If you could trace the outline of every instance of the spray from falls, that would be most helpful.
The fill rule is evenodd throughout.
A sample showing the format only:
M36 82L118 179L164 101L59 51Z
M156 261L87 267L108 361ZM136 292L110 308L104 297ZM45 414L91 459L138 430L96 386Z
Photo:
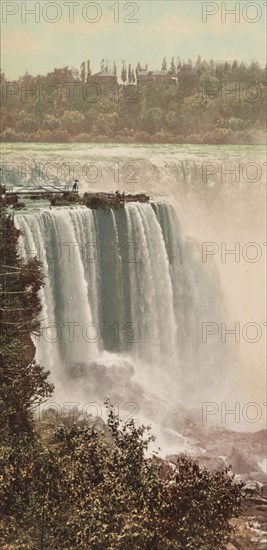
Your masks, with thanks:
M36 339L37 359L51 371L58 392L69 400L86 399L103 400L107 396L116 400L138 403L148 418L163 418L179 403L191 404L201 388L224 376L214 364L213 354L201 341L201 320L215 318L221 313L211 275L202 263L198 252L190 247L171 204L157 202L150 204L131 203L118 210L93 210L80 206L26 211L15 215L16 226L21 230L20 244L23 257L36 256L42 262L45 278L45 285L41 295L43 308L42 312L41 335Z
M128 193L144 192L157 199L149 205L131 205L115 212L91 211L84 208L58 208L16 212L17 225L22 229L21 252L34 251L43 264L46 284L42 294L42 334L36 343L38 360L51 371L56 387L54 399L96 399L101 403L106 395L113 400L138 403L149 421L152 417L160 425L176 427L176 418L183 413L175 409L176 402L201 409L203 401L225 403L230 410L239 402L241 407L248 402L257 402L265 412L265 317L263 291L265 279L265 183L266 179L265 152L263 146L145 145L6 143L3 147L2 184L22 190L26 184L33 190L45 184L50 191L52 184L72 188L73 178L80 179L79 191L113 191L118 188ZM251 321L262 327L262 339L254 345L241 338L239 343L230 332L223 341L222 323L230 331L239 323L241 331ZM241 255L248 243L255 243L262 255L256 263ZM214 323L218 331L203 343L202 326L206 322ZM200 249L203 243L211 243L216 251L203 262ZM231 250L240 247L240 263L232 253L222 258L222 245ZM256 426L246 422L235 425L233 416L229 415L226 420L233 421L233 428L252 429ZM221 421L219 412L213 420Z

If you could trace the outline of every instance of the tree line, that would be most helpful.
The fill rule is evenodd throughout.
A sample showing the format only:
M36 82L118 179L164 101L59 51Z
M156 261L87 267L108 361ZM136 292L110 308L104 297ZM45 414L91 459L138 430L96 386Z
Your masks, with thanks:
M95 85L91 82L92 73L90 61L84 61L79 70L68 66L54 70L46 75L33 76L27 73L11 83L1 74L2 113L1 136L3 141L48 141L153 143L263 143L266 135L266 70L255 61L250 64L206 61L199 56L195 64L189 59L187 63L172 58L169 64L164 57L160 70L168 72L171 78L165 82L154 81L143 84L137 80L141 70L149 70L148 66L142 67L140 63L135 67L123 61L120 71L115 62L110 66L108 60L101 60L101 72L118 76L118 85L99 84Z

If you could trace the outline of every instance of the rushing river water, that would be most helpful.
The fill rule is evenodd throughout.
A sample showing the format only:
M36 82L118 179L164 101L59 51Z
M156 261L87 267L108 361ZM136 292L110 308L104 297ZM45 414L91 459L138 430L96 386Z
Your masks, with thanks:
M149 204L131 204L117 211L90 210L84 207L37 208L15 213L16 224L21 230L20 253L26 256L36 255L42 261L45 277L45 285L41 297L43 305L41 335L36 343L38 360L49 369L56 385L55 402L93 403L98 413L107 395L129 414L151 422L166 447L175 449L188 447L178 435L180 404L202 411L203 403L216 403L220 412L223 401L229 410L238 402L242 411L248 402L257 403L264 413L264 350L266 342L264 300L264 265L266 260L264 194L266 165L262 146L134 146L75 144L5 144L2 148L2 180L7 187L22 185L72 185L73 179L79 179L79 191L107 191L146 192L152 197ZM263 416L254 422L242 422L234 428L260 429ZM220 414L216 412L215 419L220 422Z

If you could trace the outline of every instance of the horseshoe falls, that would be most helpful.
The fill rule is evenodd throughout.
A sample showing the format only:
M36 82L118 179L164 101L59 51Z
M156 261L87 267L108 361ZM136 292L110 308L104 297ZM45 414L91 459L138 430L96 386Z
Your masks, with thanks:
M228 409L251 402L264 403L264 362L265 332L262 328L262 338L252 345L241 331L251 323L263 328L266 321L261 290L264 284L265 236L264 198L265 162L260 148L238 146L217 148L206 146L118 146L82 144L11 144L4 144L5 159L9 162L25 164L29 152L41 159L45 177L59 161L60 185L68 181L63 174L63 163L77 162L81 193L94 190L110 191L119 188L131 193L145 192L152 197L148 204L128 203L125 208L114 210L91 210L81 206L63 207L28 207L14 213L16 226L21 230L19 253L25 257L37 257L43 267L45 285L41 292L42 307L40 336L34 337L38 361L51 372L51 380L55 383L54 403L82 408L90 402L89 413L105 416L103 402L107 397L120 408L120 418L131 417L151 426L160 446L168 451L186 450L186 443L181 435L180 425L187 419L188 410L203 428L202 403L226 404ZM82 167L97 163L101 180L94 183L82 177ZM230 332L222 339L222 327L231 330L240 325L240 342ZM222 172L241 166L241 176L239 181L231 174L222 177ZM222 257L223 246L228 250L240 249L240 263L232 253ZM211 243L213 253L203 260L203 243ZM113 182L114 166L118 167L123 183ZM215 333L205 337L202 329L209 322ZM30 170L28 184L41 184L43 179L31 182L35 171ZM258 262L247 256L257 249ZM249 162L249 178L243 178ZM246 422L242 429L256 428ZM16 169L16 186L21 183ZM248 243L254 243L254 249L248 249ZM29 164L34 168L34 159Z
M147 420L160 419L180 403L193 404L200 391L205 395L205 388L211 388L211 373L215 385L222 382L226 372L221 372L217 357L215 363L209 347L201 345L201 318L218 319L221 307L216 296L218 291L211 272L201 262L201 251L190 247L173 206L166 202L154 202L150 204L131 203L118 210L92 210L82 206L38 209L15 214L15 224L21 230L20 252L25 258L36 257L42 262L45 280L41 295L42 305L41 334L35 340L38 361L49 368L56 385L56 396L64 395L64 400L78 403L92 401L99 403L108 396L114 401L138 404Z

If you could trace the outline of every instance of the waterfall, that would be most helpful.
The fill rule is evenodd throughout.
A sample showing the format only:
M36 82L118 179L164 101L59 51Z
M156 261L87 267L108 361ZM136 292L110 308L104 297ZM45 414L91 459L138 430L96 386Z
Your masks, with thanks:
M81 331L74 332L75 327L92 323L92 312L96 306L92 295L95 289L91 286L95 284L94 270L90 271L89 275L83 260L83 238L86 238L86 231L90 225L92 215L89 211L84 228L81 227L84 213L82 210L73 217L71 209L58 209L54 211L46 209L43 210L16 216L16 224L22 233L20 240L22 254L24 257L37 256L38 260L42 262L45 279L45 285L41 295L43 309L42 313L40 342L36 341L37 357L53 370L55 365L63 365L68 368L75 362L83 360L97 349L92 338L89 350ZM90 282L87 278L93 271ZM75 253L79 242L79 253ZM75 346L71 345L75 338Z
M43 306L41 316L42 332L36 343L38 361L51 371L51 377L55 383L54 399L85 401L89 399L102 403L106 395L116 402L134 402L144 414L146 421L177 430L177 418L183 414L175 408L177 403L200 410L203 402L226 402L230 409L235 403L264 402L265 350L265 315L261 290L265 281L265 196L266 166L263 146L146 145L74 144L13 144L3 144L2 184L20 190L29 185L33 191L40 185L71 185L74 177L80 180L79 192L124 190L128 193L146 192L151 198L148 204L129 204L118 210L90 210L84 207L43 207L39 211L36 200L34 209L23 199L27 208L15 212L16 225L21 229L20 252L23 256L36 256L42 262L46 287L39 293ZM238 343L230 333L222 340L223 327L230 331L239 324L241 331L251 321L262 327L263 336L256 346L242 338ZM262 254L256 264L242 253L250 243L255 243ZM212 323L219 329L203 343L202 328L204 322ZM202 243L212 243L216 252L202 261ZM222 257L223 247L231 251L240 246L240 263L233 254Z
M208 270L201 263L200 257L190 248L172 205L164 201L148 204L133 203L126 205L124 209L92 210L82 206L29 210L15 215L15 223L22 233L20 240L21 254L25 257L36 256L42 262L45 279L45 286L41 293L42 306L41 333L36 342L38 360L51 370L55 380L63 381L85 369L88 381L97 364L107 364L107 359L121 365L121 361L130 361L146 389L161 386L161 393L174 399L192 390L197 376L201 375L204 386L214 367L209 354L208 344L204 349L201 345L201 322L204 318L217 319L220 314L216 293L217 289Z
M201 410L201 401L216 400L216 386L222 392L224 382L227 378L227 348L212 340L204 345L201 339L201 321L220 319L222 306L217 278L207 265L202 263L200 246L188 239L174 206L168 202L156 201L147 204L131 203L118 210L104 209L92 210L82 206L30 209L15 214L15 223L20 232L20 253L24 258L36 256L43 266L45 285L40 294L43 306L41 316L41 334L35 340L38 361L48 369L55 384L54 402L73 404L105 418L103 403L107 396L123 410L123 419L139 414L138 419L151 425L161 447L170 451L188 451L191 445L179 435L179 425L186 417L185 407L197 406Z
M42 293L43 315L49 322L46 327L54 325L58 328L57 356L61 355L64 361L86 361L94 356L97 350L106 349L121 351L131 348L140 357L145 357L155 360L159 357L174 357L177 347L177 330L174 306L173 285L168 257L159 216L151 205L131 204L123 210L93 211L84 207L44 209L40 211L31 211L16 215L16 224L23 234L20 241L22 254L27 257L36 255L43 265L45 280L45 287ZM81 332L85 333L75 346L69 346L70 340ZM52 335L46 340L54 340ZM89 332L86 337L86 324Z

